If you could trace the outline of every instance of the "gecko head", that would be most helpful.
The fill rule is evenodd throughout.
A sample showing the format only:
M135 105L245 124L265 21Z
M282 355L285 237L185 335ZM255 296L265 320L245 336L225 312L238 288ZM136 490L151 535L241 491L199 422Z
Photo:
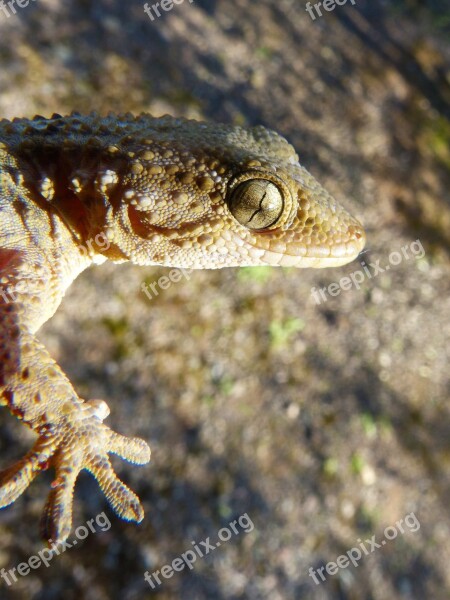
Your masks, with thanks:
M217 268L227 266L276 265L302 267L322 267L342 265L356 258L365 245L365 235L362 226L301 165L293 147L283 138L274 132L261 127L249 129L168 118L151 121L150 129L144 119L140 128L141 139L133 138L132 155L134 159L122 176L123 190L118 215L120 234L116 238L124 254L135 263L198 268Z
M246 231L241 234L253 248L252 253L260 255L263 264L302 267L322 267L343 265L355 259L365 246L365 233L361 224L322 187L317 181L300 163L294 148L282 137L275 132L260 126L246 131L245 137L231 133L234 145L253 148L252 156L244 162L243 169L228 180L227 205L234 218Z

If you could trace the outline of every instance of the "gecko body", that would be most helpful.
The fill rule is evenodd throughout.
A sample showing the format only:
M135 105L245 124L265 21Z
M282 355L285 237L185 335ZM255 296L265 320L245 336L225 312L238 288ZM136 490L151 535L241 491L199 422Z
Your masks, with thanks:
M110 412L105 401L80 399L68 379L34 334L54 314L71 282L91 264L106 261L200 269L263 265L306 267L338 266L353 260L363 248L365 237L361 224L342 208L301 165L293 147L276 133L259 126L251 129L164 117L121 115L98 116L73 114L65 117L1 120L0 129L0 403L35 431L38 437L33 447L23 458L0 474L0 508L15 502L40 471L52 466L56 473L43 514L43 536L54 541L65 541L71 529L73 489L80 470L91 471L115 512L123 518L140 522L144 512L136 495L116 477L108 456L112 452L131 462L144 465L151 457L146 441L117 434L102 422Z

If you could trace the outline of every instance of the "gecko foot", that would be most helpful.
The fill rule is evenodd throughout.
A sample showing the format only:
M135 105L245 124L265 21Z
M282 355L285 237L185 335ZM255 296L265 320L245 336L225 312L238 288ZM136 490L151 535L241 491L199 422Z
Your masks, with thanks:
M82 469L88 470L96 479L111 506L120 517L126 520L139 522L143 520L144 512L137 496L116 476L107 454L113 453L130 462L137 464L146 464L150 459L150 449L144 440L136 438L128 438L113 431L101 421L110 413L107 405L102 401L83 402L76 412L71 410L70 418L62 419L40 435L33 447L21 460L0 473L0 508L7 506L16 500L24 491L39 472L51 466L55 468L55 478L44 511L42 522L42 533L45 538L54 542L61 542L67 539L72 526L72 508L74 487L79 473Z

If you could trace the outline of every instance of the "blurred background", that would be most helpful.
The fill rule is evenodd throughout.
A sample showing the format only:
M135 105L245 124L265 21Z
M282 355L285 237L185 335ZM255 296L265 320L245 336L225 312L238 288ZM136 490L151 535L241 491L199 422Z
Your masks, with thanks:
M111 0L31 0L28 6L0 7L0 116L7 118L77 111L166 113L242 125L262 124L283 134L295 145L303 165L365 225L368 239L364 262L391 268L317 304L312 294L363 268L360 262L322 271L266 268L198 271L149 300L140 289L166 273L163 269L108 264L88 270L74 284L54 318L39 333L83 398L105 398L112 410L107 423L119 432L148 439L152 449L152 463L138 468L114 459L118 474L140 495L147 515L140 526L121 521L110 511L94 480L87 473L79 477L73 525L82 525L104 511L112 524L108 531L99 531L10 586L1 580L1 600L206 599L445 599L450 597L449 493L450 489L449 371L450 145L450 6L436 0L350 1L312 20L301 0L186 0L166 11L144 13L144 2ZM43 548L37 526L53 473L43 473L14 505L0 512L0 568L11 569ZM242 529L204 558L152 589L144 578L207 537L217 541L219 530L246 513L255 527L246 534ZM0 413L0 468L23 455L32 444L33 435L4 409ZM386 527L394 539L323 581L308 575L369 538L383 539ZM420 526L400 532L396 523L413 512ZM400 254L416 240L424 252Z

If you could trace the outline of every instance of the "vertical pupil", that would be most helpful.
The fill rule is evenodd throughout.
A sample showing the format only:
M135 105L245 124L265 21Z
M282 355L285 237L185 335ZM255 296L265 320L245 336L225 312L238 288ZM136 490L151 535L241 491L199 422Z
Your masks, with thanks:
M278 187L269 180L261 179L255 179L240 184L233 192L230 201L230 211L239 223L251 229L265 229L274 225L278 220L282 214L284 206L283 197Z

